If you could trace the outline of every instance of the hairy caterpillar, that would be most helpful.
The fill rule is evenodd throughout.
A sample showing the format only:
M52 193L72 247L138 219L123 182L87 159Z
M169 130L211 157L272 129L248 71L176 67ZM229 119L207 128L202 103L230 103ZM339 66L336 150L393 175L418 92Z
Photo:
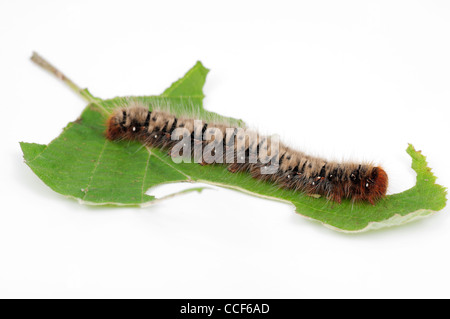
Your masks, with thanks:
M294 150L281 143L277 144L276 150L274 144L266 137L256 134L256 139L252 140L245 136L236 134L237 126L230 129L235 134L226 134L231 131L224 123L205 123L196 126L193 118L176 116L166 111L153 109L151 112L147 106L134 102L127 106L114 109L107 122L106 137L111 140L137 140L148 146L171 150L179 143L178 138L172 138L178 135L177 130L183 129L183 136L190 137L191 146L200 145L204 147L215 145L223 145L227 151L216 155L214 147L209 157L200 160L200 164L215 163L226 163L230 172L249 172L254 178L271 182L285 188L305 193L309 195L319 194L324 196L328 199L340 203L342 199L350 199L354 201L367 201L373 205L386 194L388 179L386 172L380 167L369 164L345 162L340 163L328 161L324 159L307 155L302 152ZM270 174L264 174L261 169L267 168L268 158L276 163L277 170ZM265 149L265 160L258 156L256 161L250 161L251 155ZM209 139L203 140L204 135L209 135ZM231 154L232 161L225 157Z

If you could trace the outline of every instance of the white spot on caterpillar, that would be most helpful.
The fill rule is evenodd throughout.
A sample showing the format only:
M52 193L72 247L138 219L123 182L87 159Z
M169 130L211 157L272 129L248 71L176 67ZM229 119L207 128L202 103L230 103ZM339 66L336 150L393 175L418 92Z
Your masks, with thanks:
M133 132L136 131L136 127L132 127L132 130Z

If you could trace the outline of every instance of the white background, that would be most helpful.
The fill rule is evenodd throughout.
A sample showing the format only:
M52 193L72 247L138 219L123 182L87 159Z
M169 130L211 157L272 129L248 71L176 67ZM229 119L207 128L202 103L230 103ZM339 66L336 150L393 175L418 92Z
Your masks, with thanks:
M397 193L414 186L415 176L405 149L410 142L425 154L441 185L449 186L450 26L450 3L446 1L141 1L2 1L0 5L0 75L2 134L0 197L0 297L184 297L189 298L416 297L450 297L450 217L448 207L432 217L399 227L357 235L338 233L295 213L291 206L219 188L181 196L144 209L96 208L83 206L54 192L41 182L23 162L18 141L47 143L57 136L68 122L77 118L86 103L62 84L29 61L32 51L37 51L57 66L77 83L99 97L159 94L200 59L210 70L205 87L205 108L222 114L240 118L265 133L278 133L288 142L312 154L341 159L372 160L383 165L390 175L389 193ZM158 195L174 191L174 186L149 191Z

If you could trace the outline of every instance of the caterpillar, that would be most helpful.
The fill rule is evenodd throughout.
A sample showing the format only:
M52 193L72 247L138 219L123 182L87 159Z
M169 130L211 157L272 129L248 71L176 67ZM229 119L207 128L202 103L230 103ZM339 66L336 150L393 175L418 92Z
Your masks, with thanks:
M209 148L211 152L207 154L203 153L203 157L197 162L203 165L212 164L225 164L230 172L247 172L254 178L270 182L284 188L312 195L321 195L332 201L340 203L344 199L367 202L373 205L387 194L388 176L383 168L367 163L337 162L315 157L293 149L282 143L274 143L267 137L254 132L255 138L251 139L248 135L236 134L240 127L228 127L223 123L202 123L197 126L193 117L176 116L167 111L154 108L150 111L148 107L138 102L133 102L124 107L115 108L106 123L107 128L105 134L109 140L136 140L147 146L173 150L179 143L180 138L190 138L190 152L189 157L196 156L192 150L198 145L205 149ZM264 169L268 167L269 160L275 164L276 170L271 173L264 173ZM217 152L218 146L223 146L226 151L221 153ZM258 156L263 150L265 155Z

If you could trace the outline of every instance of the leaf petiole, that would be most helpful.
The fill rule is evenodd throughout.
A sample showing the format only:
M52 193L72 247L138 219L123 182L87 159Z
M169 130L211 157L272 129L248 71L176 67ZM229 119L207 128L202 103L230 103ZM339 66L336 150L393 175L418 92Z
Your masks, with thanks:
M104 113L109 114L109 113L99 102L98 104L99 99L93 96L86 88L82 89L54 66L37 53L34 51L30 59L36 64L45 70L51 73L60 80L66 84L70 88L81 97L89 103L97 105Z

